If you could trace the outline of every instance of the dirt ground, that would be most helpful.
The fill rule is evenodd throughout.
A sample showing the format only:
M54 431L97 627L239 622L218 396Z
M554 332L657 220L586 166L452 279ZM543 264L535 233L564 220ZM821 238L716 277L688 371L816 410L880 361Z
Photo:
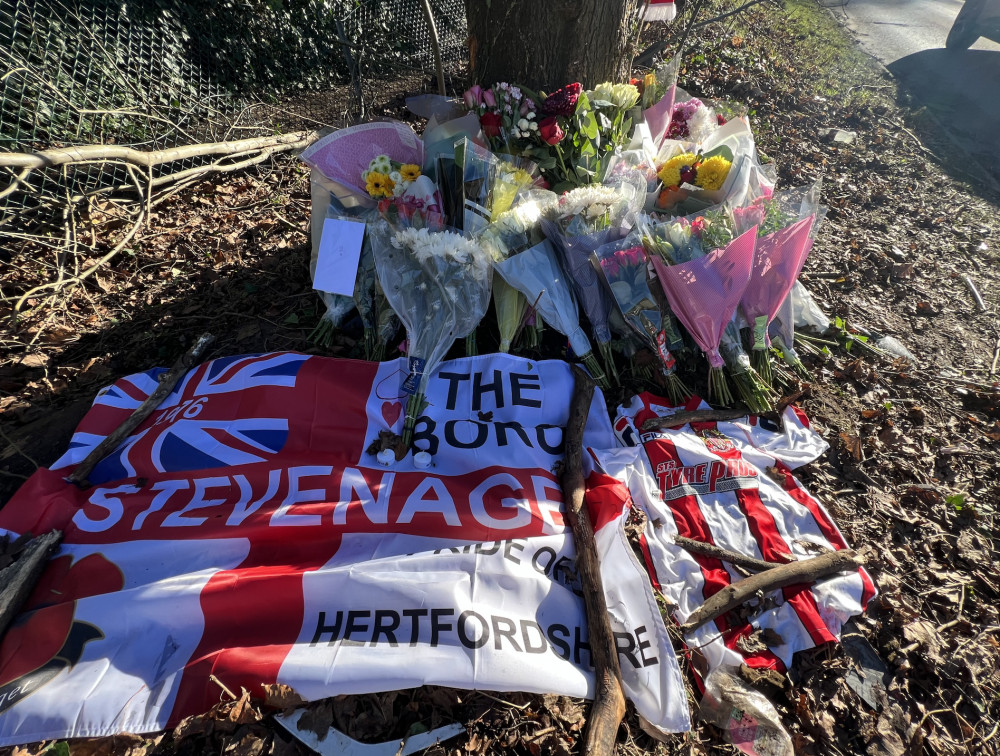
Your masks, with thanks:
M965 181L976 177L975 164L934 158L934 149L952 150L937 123L907 109L907 99L887 73L852 48L830 17L810 0L790 0L784 12L765 6L698 30L689 42L679 84L695 95L746 103L760 150L776 163L781 188L803 185L821 176L828 213L802 278L824 311L843 325L804 355L815 378L801 404L832 448L798 474L831 512L850 543L871 553L868 567L881 593L867 613L852 623L842 645L799 654L790 675L761 675L751 680L778 708L800 754L984 754L1000 752L1000 571L996 569L1000 483L1000 279L998 198ZM30 296L14 317L17 299L54 276L53 252L33 241L10 244L0 294L0 502L7 500L27 474L55 460L98 388L123 375L172 362L202 331L217 335L211 356L286 349L343 356L357 355L358 323L349 323L329 349L320 350L308 339L320 313L308 276L308 171L293 159L281 159L257 170L205 182L160 202L138 237L82 286ZM412 722L464 722L470 733L436 750L450 754L569 753L576 750L587 712L587 703L560 698L423 688L415 691L337 698L318 707L317 716L358 738L380 741L403 735ZM154 738L120 738L72 745L75 753L220 753L255 756L307 752L274 725L261 701L239 700ZM85 267L111 249L128 224L129 204L108 199L80 214L72 264ZM719 729L704 723L662 745L643 733L630 712L619 734L619 753L735 753ZM913 361L865 349L885 335L916 356ZM379 112L398 116L403 92L393 92ZM850 142L836 141L830 129L855 132ZM676 45L679 26L659 33ZM39 753L41 745L1 753Z

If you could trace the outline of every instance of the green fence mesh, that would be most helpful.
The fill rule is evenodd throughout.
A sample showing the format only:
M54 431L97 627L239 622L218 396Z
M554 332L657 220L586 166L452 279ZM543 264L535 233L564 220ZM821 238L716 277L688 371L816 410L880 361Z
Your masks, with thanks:
M53 147L95 144L125 145L146 150L267 135L282 131L341 124L362 114L377 113L395 94L435 88L431 35L420 0L47 0L0 0L0 152L31 152ZM130 185L126 168L98 163L33 172L28 182L0 199L0 210L21 209L47 196L81 195L101 187ZM464 58L465 21L463 0L431 0L444 65L451 76L461 75ZM192 158L159 168L173 174L206 159ZM0 192L18 172L7 168Z

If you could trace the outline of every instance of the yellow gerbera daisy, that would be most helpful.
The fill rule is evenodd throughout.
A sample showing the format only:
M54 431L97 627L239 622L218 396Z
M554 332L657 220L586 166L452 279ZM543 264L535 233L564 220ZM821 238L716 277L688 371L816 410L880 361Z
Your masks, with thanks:
M375 198L392 197L393 193L394 184L388 175L373 170L369 172L366 181L366 190L371 197Z
M413 164L405 164L400 167L399 171L404 181L410 182L414 181L421 176L421 170L420 166Z
M728 175L731 165L731 161L720 155L716 155L708 158L700 163L697 168L697 174L695 180L696 185L707 190L717 190L721 188Z
M681 183L680 172L685 165L689 166L693 166L697 158L696 154L688 153L683 153L669 159L660 169L657 174L658 178L662 181L665 187L678 187Z

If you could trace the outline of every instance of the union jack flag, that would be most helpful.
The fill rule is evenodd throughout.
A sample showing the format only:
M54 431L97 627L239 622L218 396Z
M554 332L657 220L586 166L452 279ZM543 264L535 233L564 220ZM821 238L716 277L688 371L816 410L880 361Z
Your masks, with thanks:
M224 467L265 461L281 452L289 436L289 417L253 416L257 408L282 406L280 402L266 401L259 391L280 388L294 390L300 369L310 356L286 352L219 358L190 371L135 433L97 465L90 477L91 483L98 484L130 477ZM88 428L82 423L67 452L52 468L57 469L78 463L109 433L109 426L116 426L154 391L163 368L121 379L100 393L90 414Z

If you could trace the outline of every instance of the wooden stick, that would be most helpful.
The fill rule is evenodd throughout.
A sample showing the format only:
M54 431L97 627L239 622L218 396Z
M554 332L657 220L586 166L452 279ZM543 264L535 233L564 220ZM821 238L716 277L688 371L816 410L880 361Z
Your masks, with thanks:
M75 469L68 477L68 481L82 488L88 488L90 484L88 479L91 472L104 457L148 418L173 389L182 377L201 357L214 338L211 334L202 334L184 355L180 358L170 370L160 376L158 386L148 398L116 429L99 443Z
M565 453L561 478L561 485L577 554L577 564L583 590L592 656L596 677L595 698L587 724L586 742L583 752L585 756L609 756L613 754L619 726L625 714L625 700L617 651L609 619L593 528L584 500L585 486L583 471L583 436L596 383L581 369L573 365L574 387L564 441Z
M642 426L643 431L676 428L689 423L704 422L721 422L738 419L748 415L748 411L736 409L723 409L717 410L712 409L706 410L680 411L667 416L647 419Z
M445 97L446 93L446 89L438 34L431 5L429 0L422 0L422 6L424 14L428 24L438 82L439 94Z
M800 583L811 583L823 577L839 572L855 569L864 564L864 558L852 550L844 549L809 559L788 563L749 577L727 586L710 597L696 610L680 628L681 632L686 635L743 603L757 594Z
M57 547L62 537L62 532L53 530L49 533L29 541L16 561L0 571L0 627L0 639L10 624L32 592L46 566L51 555Z
M716 545L695 540L679 535L674 537L674 542L679 546L689 552L715 558L725 562L758 572L771 570L789 562L769 562L727 550Z

